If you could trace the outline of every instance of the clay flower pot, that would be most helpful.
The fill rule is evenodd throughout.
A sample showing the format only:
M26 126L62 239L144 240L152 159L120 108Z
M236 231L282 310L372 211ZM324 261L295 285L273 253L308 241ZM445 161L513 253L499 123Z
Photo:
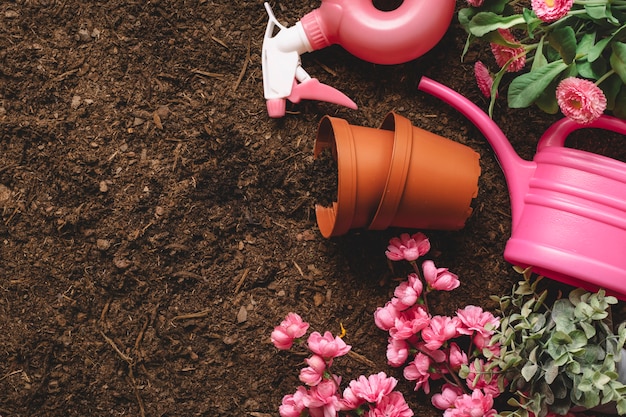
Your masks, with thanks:
M315 158L325 149L330 148L337 163L337 200L328 207L316 204L316 217L321 234L326 237L343 235L351 229L364 228L371 230L381 230L391 227L418 229L453 230L461 229L472 212L471 201L477 195L480 172L479 155L469 147L413 126L409 120L391 111L378 129L351 125L343 119L325 116L319 124L314 153Z

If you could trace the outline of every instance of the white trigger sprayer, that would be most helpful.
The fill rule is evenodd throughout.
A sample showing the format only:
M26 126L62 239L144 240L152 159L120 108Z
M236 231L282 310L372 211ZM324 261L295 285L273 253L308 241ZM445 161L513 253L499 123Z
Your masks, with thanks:
M294 103L298 103L301 99L314 99L333 103L356 109L357 105L343 93L327 85L321 83L316 79L311 77L301 66L300 54L314 50L308 39L301 22L297 22L294 26L288 28L280 24L272 12L270 5L266 1L264 5L269 18L264 37L262 49L262 61L264 92L269 116L273 118L284 117L287 99ZM274 35L276 26L281 30Z

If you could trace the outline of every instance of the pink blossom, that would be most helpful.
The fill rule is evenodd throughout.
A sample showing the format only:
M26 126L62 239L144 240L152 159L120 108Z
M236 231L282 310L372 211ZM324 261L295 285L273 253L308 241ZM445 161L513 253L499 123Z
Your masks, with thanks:
M417 305L403 312L396 319L394 325L389 331L390 336L393 338L405 340L411 337L428 326L430 322L430 317L423 306L417 306Z
M538 18L543 21L548 23L553 22L567 15L573 4L573 0L532 0L531 4L532 8Z
M427 283L432 289L446 291L450 291L456 288L460 285L460 282L457 275L452 273L446 268L437 268L433 261L428 260L423 262L422 267L424 277Z
M295 339L302 337L307 331L309 327L309 324L303 321L299 315L295 313L289 313L283 321L271 332L271 340L275 347L282 350L287 350L291 348Z
M415 413L410 409L403 396L402 393L395 391L384 397L372 408L368 412L363 415L366 417L412 417Z
M524 68L526 60L525 49L522 45L515 47L508 46L495 43L491 43L491 49L497 63L501 68L505 66L510 59L514 58L507 68L507 72L517 72ZM519 44L509 29L498 29L498 31L504 40L511 44Z
M479 88L483 95L487 98L491 98L491 91L493 84L493 80L492 76L490 72L483 62L477 61L474 66L474 72L476 81Z
M588 80L575 77L568 77L561 81L556 90L557 101L562 112L565 116L581 124L587 124L592 122L602 115L607 105L607 100L602 90L594 83Z
M281 417L299 417L303 411L306 407L304 404L304 399L307 395L307 391L304 387L300 386L294 394L285 395L282 400L282 404L279 408L279 413Z
M300 381L310 386L315 386L321 382L325 371L327 367L326 361L319 355L314 355L309 358L305 359L306 364L307 362L308 367L301 369L299 376Z
M468 5L475 7L480 7L482 5L484 0L467 0Z
M457 317L439 316L433 316L430 321L429 326L424 329L421 334L427 348L431 350L435 350L439 348L447 341L458 335L457 328L459 326L460 322Z
M382 330L388 331L394 326L397 318L400 317L400 313L391 302L387 302L384 307L378 307L374 314L374 318L376 326Z
M453 406L444 411L444 417L496 417L497 411L491 407L493 407L493 400L492 396L488 394L484 394L479 390L474 390L471 395L464 394L456 399Z
M348 345L339 337L333 337L332 333L327 330L323 336L318 332L312 332L307 341L309 349L314 353L326 359L333 358L345 355L352 347Z
M494 375L498 373L498 367L491 370L488 370L483 359L476 359L474 362L470 363L468 376L466 378L466 382L468 387L473 390L482 390L485 394L489 394L493 397L497 397L500 393L498 386L497 379Z
M423 233L419 232L411 236L407 233L402 233L399 238L397 237L390 239L388 247L385 253L388 259L392 261L399 261L403 260L410 261L415 261L421 256L425 255L430 249L430 243L427 237Z
M392 304L399 310L405 310L416 303L423 290L423 285L421 279L414 273L408 274L408 281L405 281L398 285L394 291L394 297L392 300Z
M334 378L333 380L324 380L319 384L311 388L307 396L303 400L304 405L309 409L309 413L311 417L335 417L337 414L337 410L341 409L342 404L337 394L338 379Z
M458 330L460 334L471 335L474 333L478 333L486 337L493 335L494 330L498 328L500 324L500 320L491 313L485 311L479 306L468 305L463 309L457 310L457 316L460 320L462 324Z
M398 367L403 365L407 361L409 353L409 345L405 340L397 339L390 337L388 343L386 353L388 364L394 367Z
M449 357L448 361L452 369L458 371L462 365L468 365L468 358L466 353L462 351L456 343L452 342L450 345L449 353Z
M412 381L417 381L414 390L417 391L421 388L427 394L431 393L429 384L431 360L428 356L420 352L418 352L415 357L403 371L403 374L406 379Z
M341 405L340 410L354 410L358 409L361 405L365 403L365 400L355 394L350 386L349 386L344 389L341 400L340 398Z
M456 399L463 394L463 390L460 387L447 383L442 386L442 393L434 394L431 399L432 404L437 408L441 410L445 410L454 406Z
M371 375L367 378L362 375L356 380L351 381L349 384L353 394L369 403L376 403L381 402L382 398L390 394L394 389L397 384L397 380L392 377L388 377L384 372L380 372L377 374Z

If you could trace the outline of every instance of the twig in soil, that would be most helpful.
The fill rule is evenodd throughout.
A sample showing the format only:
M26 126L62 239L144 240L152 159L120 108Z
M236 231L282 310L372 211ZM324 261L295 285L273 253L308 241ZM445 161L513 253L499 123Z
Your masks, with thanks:
M300 266L294 261L292 261L294 265L302 277L304 277L304 274Z
M236 91L244 76L248 66L248 64L250 60L250 39L248 39L247 50L246 57L238 78L233 86L233 91Z
M107 336L106 335L103 331L99 331L105 340L115 351L120 357L121 358L131 366L133 365L133 359L121 351L113 340Z
M318 61L315 62L319 65L320 65L320 67L330 74L334 76L337 76L337 73L333 70L327 66L322 63Z
M357 353L351 350L348 352L348 356L365 365L371 368L375 368L376 364L372 361L364 356Z
M17 369L19 370L12 371L0 378L0 381L4 381L3 380L8 378L12 376L23 372L23 370L21 369Z
M196 74L208 77L218 78L222 78L225 77L225 74L209 72L197 69L192 69L191 72Z
M199 318L205 317L209 315L210 311L210 309L206 309L198 312L186 314L175 316L172 320L172 321L183 320Z
M213 36L211 36L211 39L224 47L224 48L229 49L229 48L226 43L219 39Z
M240 290L250 270L249 268L246 268L243 272L235 288L234 293L235 294L237 294Z
M144 403L137 387L136 381L133 374L132 370L132 366L129 370L129 374L127 379L127 383L132 386L135 395L137 400L140 411L140 415L141 417L145 417L145 408Z

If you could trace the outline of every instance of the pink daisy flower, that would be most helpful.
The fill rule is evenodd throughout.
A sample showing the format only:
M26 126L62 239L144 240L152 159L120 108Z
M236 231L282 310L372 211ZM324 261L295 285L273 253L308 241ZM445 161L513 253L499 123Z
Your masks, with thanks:
M489 70L483 62L477 61L474 66L474 71L476 80L479 88L483 95L487 98L491 98L491 91L493 84L493 79L491 74Z
M497 63L501 68L504 67L511 58L515 58L507 67L507 72L517 72L524 68L526 60L525 49L515 38L513 34L507 29L497 29L503 39L512 44L519 44L519 47L511 47L495 43L491 43L491 49Z
M550 23L555 21L566 15L573 5L573 0L532 0L531 5L532 5L532 9L540 20Z
M568 77L560 82L556 90L556 98L562 113L569 118L581 124L587 124L592 122L602 115L606 108L607 104L607 100L602 90L596 84L591 81L575 77Z
M475 7L480 7L482 5L484 0L467 0L468 5Z

